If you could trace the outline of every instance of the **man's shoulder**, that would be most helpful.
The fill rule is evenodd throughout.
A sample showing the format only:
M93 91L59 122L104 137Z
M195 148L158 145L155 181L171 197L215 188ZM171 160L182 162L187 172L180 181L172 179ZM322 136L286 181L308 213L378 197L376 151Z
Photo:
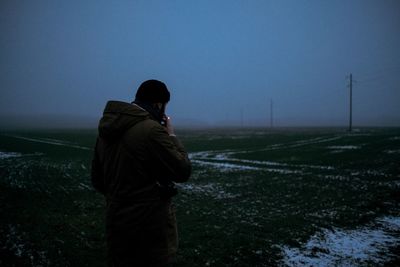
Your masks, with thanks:
M164 129L165 128L156 121L152 119L148 118L139 122L135 125L130 128L127 133L129 135L134 134L143 134L147 135L153 133L151 132L163 131Z
M158 122L152 119L147 119L142 121L142 127L149 131L163 129L164 127Z

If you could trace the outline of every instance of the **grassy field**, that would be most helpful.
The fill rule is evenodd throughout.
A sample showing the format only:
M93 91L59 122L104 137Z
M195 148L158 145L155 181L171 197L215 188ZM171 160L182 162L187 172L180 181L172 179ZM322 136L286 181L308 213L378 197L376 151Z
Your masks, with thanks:
M342 129L225 129L180 131L179 135L190 154L193 165L193 174L189 182L179 185L179 193L175 199L180 237L180 249L176 266L400 266L400 128L368 128L349 133ZM0 266L105 266L104 228L103 223L104 199L91 188L89 174L96 132L87 130L37 131L0 132Z

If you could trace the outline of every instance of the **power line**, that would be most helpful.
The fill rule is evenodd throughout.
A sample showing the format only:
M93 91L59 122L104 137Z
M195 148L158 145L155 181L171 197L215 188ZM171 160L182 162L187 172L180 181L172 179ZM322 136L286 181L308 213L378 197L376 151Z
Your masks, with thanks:
M398 77L398 75L397 75L400 70L400 66L387 66L387 67L379 69L377 69L368 73L365 73L358 76L361 77L359 81L362 82L367 82L379 80L388 80L386 79L390 77L388 76L394 77Z

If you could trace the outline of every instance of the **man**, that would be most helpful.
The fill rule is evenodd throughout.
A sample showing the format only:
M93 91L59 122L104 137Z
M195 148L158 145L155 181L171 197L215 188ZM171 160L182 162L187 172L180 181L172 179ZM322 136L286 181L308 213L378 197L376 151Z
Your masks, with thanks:
M184 182L188 180L191 172L191 166L187 154L182 145L176 137L169 117L164 114L165 108L170 99L170 94L165 84L156 80L148 80L141 84L137 91L135 101L131 103L115 101L108 101L98 127L98 134L92 166L91 178L94 188L106 197L106 232L109 266L165 266L173 259L177 249L178 241L174 207L170 200L177 192L173 182Z

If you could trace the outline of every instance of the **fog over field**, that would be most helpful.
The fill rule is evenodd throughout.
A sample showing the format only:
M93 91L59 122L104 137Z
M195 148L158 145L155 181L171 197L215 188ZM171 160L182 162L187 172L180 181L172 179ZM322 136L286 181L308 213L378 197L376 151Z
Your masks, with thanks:
M395 0L305 1L122 1L115 3L104 1L21 1L3 0L0 4L0 128L31 127L95 127L107 100L131 101L138 86L146 79L159 79L166 83L173 95L167 111L179 126L271 126L283 127L288 126L346 126L348 122L350 73L352 76L353 102L353 121L355 126L400 126L400 29L400 2Z

